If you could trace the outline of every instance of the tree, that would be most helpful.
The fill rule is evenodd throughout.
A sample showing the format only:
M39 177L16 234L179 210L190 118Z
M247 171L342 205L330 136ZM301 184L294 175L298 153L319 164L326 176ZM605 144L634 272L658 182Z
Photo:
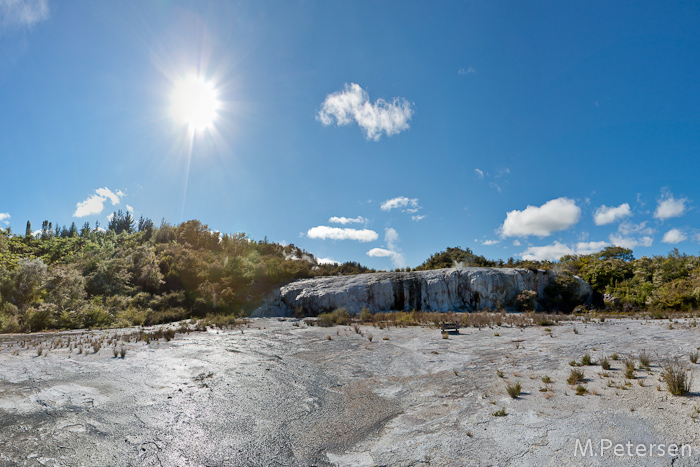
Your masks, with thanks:
M25 235L26 238L29 238L33 236L33 235L31 223L28 219L26 226Z

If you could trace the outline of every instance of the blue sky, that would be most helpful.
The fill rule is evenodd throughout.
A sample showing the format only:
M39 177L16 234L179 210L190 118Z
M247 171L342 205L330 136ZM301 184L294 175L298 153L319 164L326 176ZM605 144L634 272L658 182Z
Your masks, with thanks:
M253 238L295 244L322 259L357 262L380 269L417 265L446 246L467 247L489 258L554 258L567 253L587 253L614 244L633 248L636 257L664 254L673 248L696 255L700 238L697 204L700 199L700 93L698 63L700 56L700 7L689 2L478 2L194 1L110 2L35 0L0 0L0 225L22 234L28 219L38 229L44 219L63 224L107 224L107 215L118 209L175 224L195 217L220 232L244 232ZM184 82L186 106L184 112L175 105ZM191 113L204 112L206 122L195 125Z

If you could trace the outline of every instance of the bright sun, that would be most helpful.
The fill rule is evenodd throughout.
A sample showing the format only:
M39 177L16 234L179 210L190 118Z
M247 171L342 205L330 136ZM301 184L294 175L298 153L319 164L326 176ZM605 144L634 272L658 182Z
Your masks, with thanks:
M218 94L211 84L200 77L191 75L175 83L172 96L172 116L178 124L187 125L191 131L199 131L211 128L218 115L218 110L220 106L220 102L218 99Z

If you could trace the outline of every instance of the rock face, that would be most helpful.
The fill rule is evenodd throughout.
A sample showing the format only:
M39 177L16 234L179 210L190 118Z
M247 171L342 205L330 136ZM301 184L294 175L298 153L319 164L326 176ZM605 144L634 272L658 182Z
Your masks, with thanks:
M342 276L322 277L295 281L274 292L264 305L254 311L253 316L291 316L298 310L303 310L306 315L315 315L344 307L352 314L357 314L365 306L373 312L396 310L454 311L475 311L500 307L515 308L517 295L524 290L536 291L538 309L544 309L544 289L555 280L558 274L552 271L540 270L496 268L451 268L426 271L377 273ZM580 304L590 304L592 293L591 286L578 277L574 277L573 293Z

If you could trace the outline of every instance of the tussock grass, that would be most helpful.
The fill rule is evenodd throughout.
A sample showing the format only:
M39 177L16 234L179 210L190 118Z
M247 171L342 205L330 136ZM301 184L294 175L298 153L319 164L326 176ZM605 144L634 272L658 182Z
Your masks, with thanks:
M661 374L661 378L666 384L668 391L673 395L678 396L682 396L690 392L693 380L693 376L686 366L678 360L674 360L664 364Z
M577 383L585 381L584 371L576 369L572 369L568 378L567 381L568 384L573 385Z
M520 382L515 382L517 383L511 383L507 384L506 390L510 397L514 399L518 397L521 393L521 386Z

